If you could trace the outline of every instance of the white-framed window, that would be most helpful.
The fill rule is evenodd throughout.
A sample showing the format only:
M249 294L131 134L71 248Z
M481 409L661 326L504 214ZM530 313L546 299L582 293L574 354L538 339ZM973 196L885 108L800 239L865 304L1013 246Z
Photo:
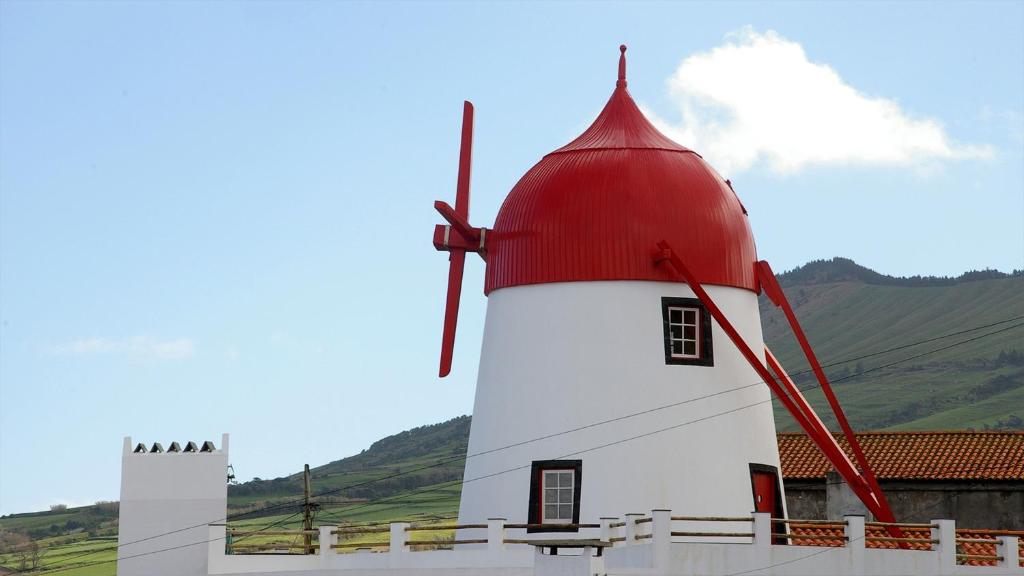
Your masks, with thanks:
M541 473L542 508L541 513L541 523L548 524L573 524L575 499L575 469L544 469Z
M683 297L663 297L661 301L664 341L665 363L669 365L685 365L709 367L714 365L711 323L709 312L699 299Z
M700 342L701 338L701 311L694 307L670 306L666 309L668 313L668 343L671 357L679 359L697 359L701 358Z
M541 460L532 462L530 477L528 520L527 533L560 532L578 532L581 512L582 468L582 460Z

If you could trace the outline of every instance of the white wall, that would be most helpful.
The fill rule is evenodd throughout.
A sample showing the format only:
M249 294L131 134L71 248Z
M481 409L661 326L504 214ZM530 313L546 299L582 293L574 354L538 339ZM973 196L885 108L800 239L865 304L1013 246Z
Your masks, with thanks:
M680 514L714 516L750 513L754 507L748 464L779 465L769 388L760 384L612 423L473 458L479 453L652 408L677 403L761 381L718 325L713 323L714 367L665 365L661 298L665 296L694 297L686 284L631 281L608 281L547 284L506 288L490 293L488 305L459 522L477 522L490 517L503 517L514 523L527 521L531 461L563 458L582 459L581 522L595 522L601 517L668 507ZM757 354L764 355L756 294L737 288L709 286L708 291ZM734 412L636 440L594 450L590 449L630 437L733 410Z
M1024 575L1024 566L1019 565L1017 537L1001 536L995 554L1001 558L994 566L980 567L956 564L958 547L954 521L932 520L931 551L866 548L864 517L852 515L841 520L847 543L841 547L773 544L771 517L766 514L752 514L743 530L754 533L752 541L744 543L677 542L672 533L678 529L687 529L690 521L672 521L673 510L652 511L644 523L638 524L634 535L605 549L601 557L591 551L561 549L560 555L540 555L541 547L504 543L509 534L500 521L488 522L487 543L483 548L412 552L403 542L408 542L407 523L391 524L391 546L387 552L337 553L324 546L317 555L225 555L223 546L210 545L210 576L242 576L250 574L268 576L449 576L589 576L595 574L610 576L758 575L791 576L865 576L997 576ZM604 521L602 529L604 541L629 532ZM224 526L210 526L209 540L220 543L224 536ZM320 544L331 541L332 527L320 527ZM721 522L712 531L735 530Z
M228 435L223 434L219 450L209 453L132 453L134 446L130 437L124 439L118 543L119 547L117 572L118 576L206 576L207 568L209 523L222 522L226 514L227 493Z

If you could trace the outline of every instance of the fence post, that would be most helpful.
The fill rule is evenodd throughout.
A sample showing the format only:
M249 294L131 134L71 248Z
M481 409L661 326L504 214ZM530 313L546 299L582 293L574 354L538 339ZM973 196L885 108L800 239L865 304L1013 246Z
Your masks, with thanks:
M615 543L610 540L618 535L618 529L610 527L612 523L617 521L617 518L607 517L602 517L599 519L600 523L600 530L599 539L604 542L609 542L613 547Z
M390 524L390 536L389 553L403 553L409 551L408 544L408 534L405 529L411 525L406 522L396 522Z
M506 534L505 525L507 519L503 518L488 518L487 537L488 542L487 546L490 551L495 552L501 551L505 549L505 538Z
M636 520L643 518L644 514L634 513L630 513L624 515L625 527L625 543L628 545L635 544L637 540L636 536L639 534Z
M651 534L652 534L654 567L660 570L668 570L671 558L671 533L672 529L671 510L661 509L652 511Z
M954 574L957 565L956 560L957 548L955 526L955 521L942 519L938 520L931 520L930 523L937 526L937 528L932 528L930 532L931 539L940 541L936 544L933 544L933 550L937 552L939 556L938 561L939 574Z
M999 545L996 554L1004 559L997 562L997 566L1009 568L1020 572L1024 572L1021 568L1020 564L1019 545L1018 537L1014 536L998 536Z
M847 548L864 550L866 544L865 517L861 515L850 515L842 517L845 523L844 534L847 540L845 544Z
M770 513L760 512L753 512L751 515L753 519L752 525L753 539L752 544L761 547L766 547L772 545L772 538L771 534L773 530L773 526Z
M320 564L325 567L329 561L329 556L336 554L337 550L332 547L337 543L337 535L331 533L338 528L335 526L319 526L319 554L322 559Z
M859 574L864 573L864 561L867 535L865 525L865 516L861 515L847 515L842 518L845 524L844 529L844 535L846 538L845 546L851 559L852 573Z

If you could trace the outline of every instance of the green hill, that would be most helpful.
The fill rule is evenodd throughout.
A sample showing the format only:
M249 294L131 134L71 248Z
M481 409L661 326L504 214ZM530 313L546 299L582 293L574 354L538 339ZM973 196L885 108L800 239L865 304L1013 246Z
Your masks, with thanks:
M842 258L813 262L778 277L822 364L831 364L916 342L1024 316L1024 276L1019 272L1009 275L993 271L969 272L957 278L918 277L901 279L882 275ZM825 369L854 428L867 430L894 429L1024 428L1024 327L978 338L988 333L1020 324L1020 320L850 362L842 362ZM809 369L782 313L762 297L761 310L765 341L792 375ZM820 392L815 387L806 394L828 424L834 422ZM780 431L796 430L796 426L781 407L775 407ZM812 374L805 373L793 377L802 388L816 385ZM871 369L935 350L939 351L881 370ZM944 351L938 349L973 338L977 339Z
M856 429L903 429L1024 428L1024 327L985 336L990 333L1024 323L1005 320L1024 316L1024 273L970 272L956 278L919 277L899 278L883 275L844 259L812 262L778 277L821 361L825 364L844 408ZM462 416L442 423L417 428L379 440L363 452L311 469L313 491L323 508L319 513L320 522L366 522L400 518L449 516L456 512L471 417ZM77 550L101 546L116 530L116 504L104 504L58 511L11 515L0 518L0 548L28 536L46 546L51 557L76 556ZM280 526L295 526L296 501L302 494L301 473L270 480L256 479L229 487L229 515L256 527L280 521ZM762 298L761 309L765 340L828 423L834 422L781 312ZM775 406L779 431L797 429L783 410ZM16 567L16 557L0 553L0 567ZM887 352L894 348L929 339L934 341ZM920 356L884 369L874 369L913 356ZM977 338L944 351L940 348ZM113 574L107 570L87 574ZM86 574L71 569L67 574ZM990 324L992 328L970 330Z
M436 494L450 494L453 490L444 488L445 484L456 484L461 479L469 432L470 416L461 416L445 422L416 428L379 440L359 454L310 469L313 493L328 495L317 499L327 508L323 513L325 518L338 517L343 510L346 521L371 520L381 516L382 506L367 506L366 502L391 497L425 486L437 486ZM302 473L270 480L257 479L229 487L229 514L236 515L251 510L293 501L302 494ZM384 507L388 512L397 510L402 515L450 515L457 511L457 496L453 506L447 496L438 502L436 498L419 498L413 506L407 498L394 507Z

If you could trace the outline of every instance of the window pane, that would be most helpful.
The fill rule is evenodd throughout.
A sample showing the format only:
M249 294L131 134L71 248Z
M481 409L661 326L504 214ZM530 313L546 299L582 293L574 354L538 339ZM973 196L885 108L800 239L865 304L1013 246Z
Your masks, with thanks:
M683 337L689 340L696 340L696 326L684 326Z
M557 507L558 511L558 519L567 520L572 520L572 506L569 504L562 504Z
M685 355L691 356L696 355L696 343L692 341L684 342L683 350Z
M545 503L558 503L558 490L549 488L545 490Z
M682 345L682 341L678 340L674 340L676 341L672 341L671 346L672 354L679 355L683 353Z
M558 485L557 479L558 473L556 472L544 472L544 477L543 482L545 487L557 487Z
M679 339L682 337L683 329L682 325L670 325L670 337L675 339Z
M565 473L560 473L559 486L564 488L567 487L571 487L572 483L573 473L569 472L563 472Z
M552 520L557 519L558 509L558 505L553 505L549 506L544 506L544 520Z
M696 310L684 310L685 324L696 324Z
M669 319L670 323L674 323L678 324L682 322L682 309L669 309Z

